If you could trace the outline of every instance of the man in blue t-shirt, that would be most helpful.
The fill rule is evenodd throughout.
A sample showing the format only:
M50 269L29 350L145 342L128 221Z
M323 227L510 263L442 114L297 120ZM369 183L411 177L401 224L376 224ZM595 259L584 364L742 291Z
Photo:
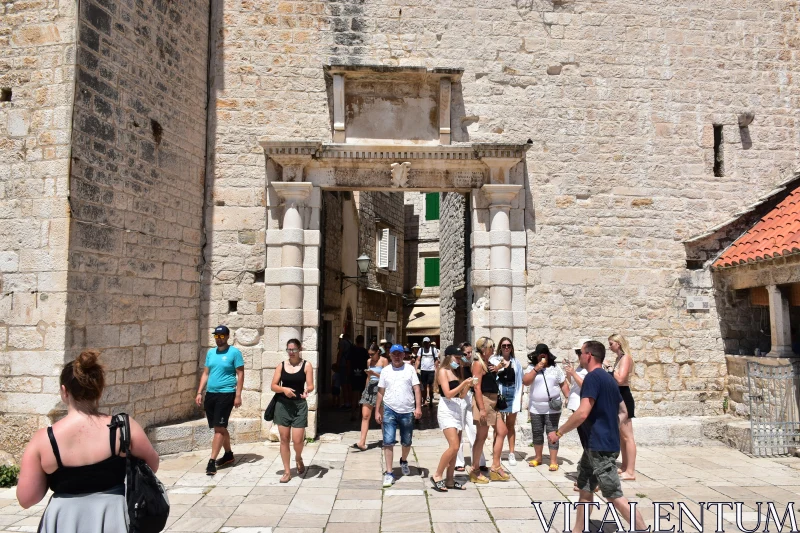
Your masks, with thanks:
M629 501L624 497L617 469L616 460L620 452L619 423L627 419L627 412L617 383L611 375L602 368L605 355L605 345L596 341L588 341L581 347L580 364L589 371L582 382L580 406L566 422L557 430L548 434L549 441L554 444L567 432L577 427L584 450L578 466L578 486L581 502L592 502L594 491L598 486L607 500L613 504L623 519L631 523ZM588 516L584 519L584 505L577 506L573 532L578 533L588 529ZM637 509L635 519L636 529L643 530L646 526L640 513Z
M228 345L230 332L226 326L220 325L214 331L215 348L209 349L206 355L204 368L196 398L196 404L205 408L209 427L214 429L211 454L206 470L207 475L214 475L218 466L231 465L234 461L227 425L232 409L240 407L242 403L242 392L244 380L244 363L241 351L236 347ZM216 460L220 450L224 446L225 452L220 461ZM206 387L206 395L204 405L202 398L202 391Z

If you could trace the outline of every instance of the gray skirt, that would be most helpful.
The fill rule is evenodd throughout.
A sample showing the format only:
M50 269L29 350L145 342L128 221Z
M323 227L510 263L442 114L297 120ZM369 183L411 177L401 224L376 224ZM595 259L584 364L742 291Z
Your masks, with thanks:
M39 525L38 533L128 533L128 515L124 492L124 486L121 485L113 489L102 492L77 495L63 494L54 494L46 507Z

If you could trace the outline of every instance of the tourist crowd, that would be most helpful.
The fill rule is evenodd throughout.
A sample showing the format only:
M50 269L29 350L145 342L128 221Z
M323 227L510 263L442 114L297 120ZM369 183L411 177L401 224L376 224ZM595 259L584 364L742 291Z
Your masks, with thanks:
M548 468L558 470L558 442L565 433L577 428L583 448L575 486L581 501L591 501L597 489L630 523L630 510L621 490L621 480L635 480L636 449L631 422L635 406L628 382L634 365L628 341L618 333L608 337L609 347L616 356L613 365L606 361L606 346L588 339L573 348L578 360L561 364L545 343L528 354L525 367L516 357L512 340L503 336L497 345L489 337L480 337L473 347L468 341L439 351L429 337L410 349L384 341L364 347L364 337L358 336L354 345L346 334L342 334L332 383L344 409L361 406L361 433L354 449L365 452L371 418L381 425L384 460L383 487L391 487L395 481L394 454L398 431L401 448L399 463L401 475L410 475L409 461L415 421L421 418L424 405L437 408L437 421L447 445L430 480L433 491L465 490L464 482L456 480L456 473L468 469L461 449L464 436L473 450L467 479L476 485L510 480L500 458L508 441L507 463L517 465L515 425L519 414L525 407L529 413L534 454L527 464L535 468L545 463L544 444L548 443ZM61 397L68 415L33 436L23 455L17 497L25 509L39 502L51 488L54 494L43 515L39 531L128 531L128 511L125 496L126 448L156 473L160 460L140 425L131 418L125 441L113 417L98 412L106 378L96 352L86 351L64 366L60 379ZM224 325L214 329L215 347L208 350L195 402L205 410L208 426L215 431L205 473L213 476L219 467L235 463L227 426L233 408L241 406L245 367L241 351L229 344L230 331ZM270 387L275 394L264 416L278 427L283 468L280 483L291 480L291 446L295 454L296 474L305 473L302 454L308 420L308 395L315 390L311 363L302 359L303 346L297 338L286 342L287 358L276 367ZM488 462L482 453L492 427L491 457ZM571 415L561 424L565 403ZM637 512L636 526L643 525Z

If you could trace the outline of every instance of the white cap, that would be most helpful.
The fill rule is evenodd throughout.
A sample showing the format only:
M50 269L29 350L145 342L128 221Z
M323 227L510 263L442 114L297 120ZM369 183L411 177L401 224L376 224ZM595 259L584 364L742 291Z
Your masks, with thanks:
M389 342L385 339L381 339L379 343L381 345L386 344Z
M429 343L430 342L430 338L428 337L424 337L422 342L424 343L427 342Z

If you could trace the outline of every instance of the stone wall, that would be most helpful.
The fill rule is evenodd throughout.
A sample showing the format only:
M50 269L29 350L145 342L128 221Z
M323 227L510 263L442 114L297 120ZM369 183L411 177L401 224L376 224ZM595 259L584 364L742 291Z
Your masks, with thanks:
M199 343L200 277L205 169L208 3L198 0L179 2L111 3L92 0L80 2L70 192L71 221L70 232L67 354L72 355L87 347L101 350L107 384L103 405L131 413L144 426L185 418L197 409L192 405L197 385L198 360L203 361Z
M405 237L403 195L399 193L367 192L357 192L356 197L359 215L359 253L365 253L372 259L368 275L367 287L374 290L360 290L357 316L356 320L359 325L359 333L363 332L364 320L380 322L379 337L383 337L386 325L395 328L395 341L402 342L406 333L402 331L403 301L402 297L405 259L404 244ZM397 267L395 271L377 268L377 232L379 227L385 227L397 235ZM388 322L388 312L395 312L397 319L393 322Z
M440 220L426 220L426 193L408 192L404 195L405 223L406 232L405 249L410 258L407 266L408 272L404 281L404 289L406 293L410 293L412 287L416 285L423 288L421 298L437 300L440 296L440 287L425 287L424 272L424 257L440 257ZM440 204L440 219L442 214L441 203ZM440 268L444 267L440 263Z
M440 253L440 323L441 346L445 347L451 344L457 344L469 340L467 324L467 293L466 289L467 279L466 275L469 232L467 200L465 195L458 193L443 193L441 198Z
M793 4L761 1L742 6L719 0L690 4L674 1L643 5L620 2L472 2L455 4L421 0L401 6L347 2L283 1L253 8L247 3L225 4L215 16L214 107L210 141L215 147L212 189L234 187L254 202L265 183L264 158L256 139L331 139L331 114L322 65L330 61L465 68L450 111L453 142L531 142L525 165L516 170L523 186L524 219L511 222L526 233L525 284L516 311L525 313L523 338L513 337L519 350L544 340L560 355L582 337L605 339L613 331L629 336L637 363L633 383L641 414L717 414L722 393L715 384L726 372L718 318L714 309L704 314L687 312L679 278L686 274L683 240L723 221L780 182L780 174L800 159L800 125L796 122L798 17ZM240 218L227 229L211 228L209 238L217 246L225 232L264 227L264 217L257 203L242 202ZM714 124L723 125L723 175L714 176ZM744 132L738 129L737 115L744 110L754 111L756 119ZM258 262L250 248L234 257L237 264ZM225 251L209 251L215 264L225 261ZM213 306L222 298L215 283L210 300Z
M57 377L64 362L68 234L68 177L72 112L75 74L76 4L73 0L60 0L47 3L29 1L9 2L0 7L0 220L0 391L0 448L19 459L23 448L35 430L50 423L52 410L59 401Z

